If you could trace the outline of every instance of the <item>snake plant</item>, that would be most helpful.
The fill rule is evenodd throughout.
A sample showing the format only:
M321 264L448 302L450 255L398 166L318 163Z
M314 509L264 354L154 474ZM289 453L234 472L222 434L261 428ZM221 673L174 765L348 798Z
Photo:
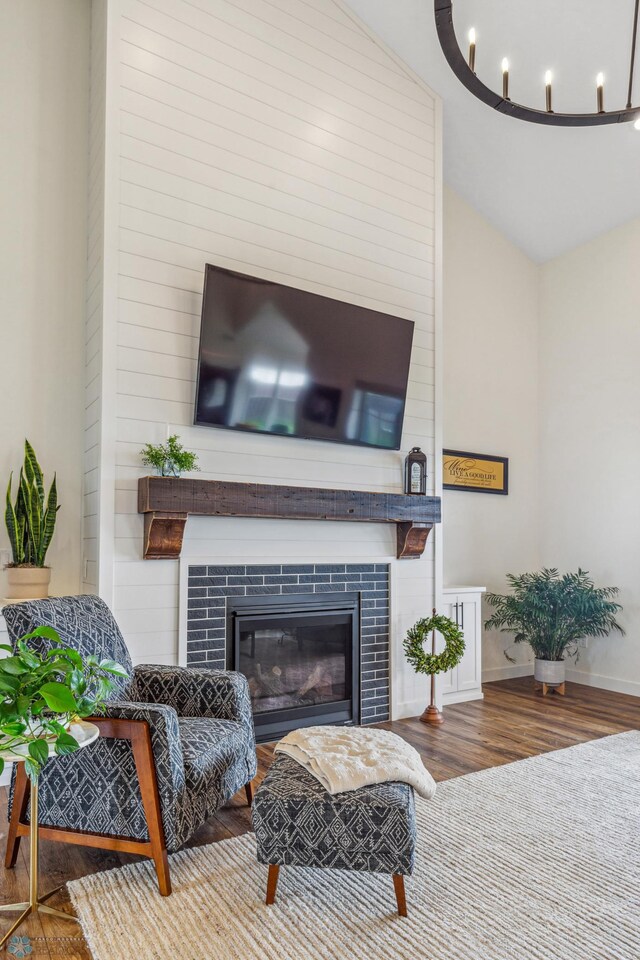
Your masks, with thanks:
M43 473L31 444L25 439L25 450L24 463L20 471L15 504L12 500L13 472L10 476L6 497L5 520L11 547L14 566L25 566L44 567L46 554L52 540L58 510L56 480L55 473L47 495L45 490Z

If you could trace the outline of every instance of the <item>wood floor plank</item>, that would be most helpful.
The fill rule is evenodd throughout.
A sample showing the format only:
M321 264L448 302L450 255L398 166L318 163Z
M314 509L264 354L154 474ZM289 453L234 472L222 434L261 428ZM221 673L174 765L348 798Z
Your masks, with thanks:
M640 698L568 683L565 696L550 695L544 698L534 693L532 677L484 684L484 700L453 705L445 708L445 723L440 727L430 727L413 718L385 723L380 726L399 734L417 749L434 778L440 781L609 735L640 727ZM43 841L41 845L41 888L46 890L75 878L130 862L137 858L110 852ZM33 960L91 960L91 955L78 927L64 921L32 917L20 932L32 938ZM250 829L250 812L243 790L224 809L217 812L192 838L187 846L196 846L240 835ZM0 867L0 901L21 900L28 896L28 842L25 838L16 868L11 872ZM255 787L265 775L273 756L273 744L258 746L258 771ZM67 891L63 888L51 903L61 909L72 911ZM0 790L0 823L6 824L6 790ZM2 828L0 839L6 840L6 828ZM0 916L0 929L5 929L5 919Z

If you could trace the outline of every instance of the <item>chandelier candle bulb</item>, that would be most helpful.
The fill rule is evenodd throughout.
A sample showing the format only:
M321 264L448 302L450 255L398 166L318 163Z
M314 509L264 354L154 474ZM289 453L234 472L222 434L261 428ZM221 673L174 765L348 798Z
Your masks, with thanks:
M468 59L469 67L474 73L475 71L476 45L476 32L474 28L470 28L468 36L469 44L469 57Z
M505 57L502 61L502 79L503 97L505 100L509 100L509 60Z
M545 81L545 104L528 106L509 97L509 66L506 56L502 61L502 96L496 83L489 87L476 71L476 28L467 29L468 55L464 48L464 38L456 33L453 12L454 0L435 0L434 9L436 30L442 51L451 69L462 85L477 99L498 112L511 118L548 126L567 127L605 126L627 122L634 123L640 116L640 103L633 104L634 91L638 93L636 62L640 19L640 0L630 0L629 6L633 6L633 24L629 38L630 59L626 108L605 109L604 96L604 74L599 74L596 81L597 111L592 106L586 111L568 111L565 106L566 91L563 85L563 101L560 112L554 113L552 98L552 77L551 70L541 72ZM510 49L511 41L505 36L502 41L506 49ZM557 55L547 54L552 62L556 62ZM593 88L587 79L587 96ZM557 69L563 70L562 63L556 63ZM523 38L526 43L526 34L523 30ZM501 61L496 57L495 65Z
M550 113L553 112L552 107L552 72L548 69L545 74L545 91L546 107L546 111Z
M601 71L597 76L596 80L597 100L597 113L604 113L604 75Z

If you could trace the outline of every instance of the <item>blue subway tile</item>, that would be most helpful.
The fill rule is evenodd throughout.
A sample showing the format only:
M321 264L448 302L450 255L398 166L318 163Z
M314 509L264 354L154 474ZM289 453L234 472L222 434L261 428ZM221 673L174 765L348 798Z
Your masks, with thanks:
M189 599L194 599L200 597L206 596L207 592L206 587L197 587L189 586L187 595Z
M206 666L205 655L199 652L189 653L188 651L187 656L187 665L191 667L201 667Z
M235 586L229 586L231 587L215 588L209 588L209 596L214 597L245 596L245 587Z
M187 646L187 652L190 653L200 651L206 651L210 649L211 643L205 638L197 640L193 639L189 636Z
M208 607L208 603L206 598L189 598L188 600L187 607L188 611L192 611Z

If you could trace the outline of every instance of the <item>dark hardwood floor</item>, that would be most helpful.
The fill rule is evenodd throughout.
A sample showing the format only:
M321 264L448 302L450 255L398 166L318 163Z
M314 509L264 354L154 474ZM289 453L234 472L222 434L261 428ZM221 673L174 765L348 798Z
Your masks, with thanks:
M535 696L531 677L484 685L485 700L447 707L445 713L446 723L440 728L428 727L415 718L383 724L416 747L436 780L443 780L627 730L640 728L640 699L568 683L566 696ZM43 842L41 846L41 885L45 891L78 877L131 862L132 857L72 846ZM34 958L90 960L90 953L76 924L43 917L32 917L18 933L31 937ZM243 791L224 809L219 811L195 836L190 845L198 845L238 835L250 829L250 816ZM0 867L0 900L4 902L26 899L28 895L28 842L23 840L18 865L11 872ZM259 746L259 781L264 775L272 758L272 746ZM71 910L67 893L64 889L50 901L53 906ZM3 789L0 807L1 838L6 838L6 795ZM0 917L0 929L5 929L6 917Z

